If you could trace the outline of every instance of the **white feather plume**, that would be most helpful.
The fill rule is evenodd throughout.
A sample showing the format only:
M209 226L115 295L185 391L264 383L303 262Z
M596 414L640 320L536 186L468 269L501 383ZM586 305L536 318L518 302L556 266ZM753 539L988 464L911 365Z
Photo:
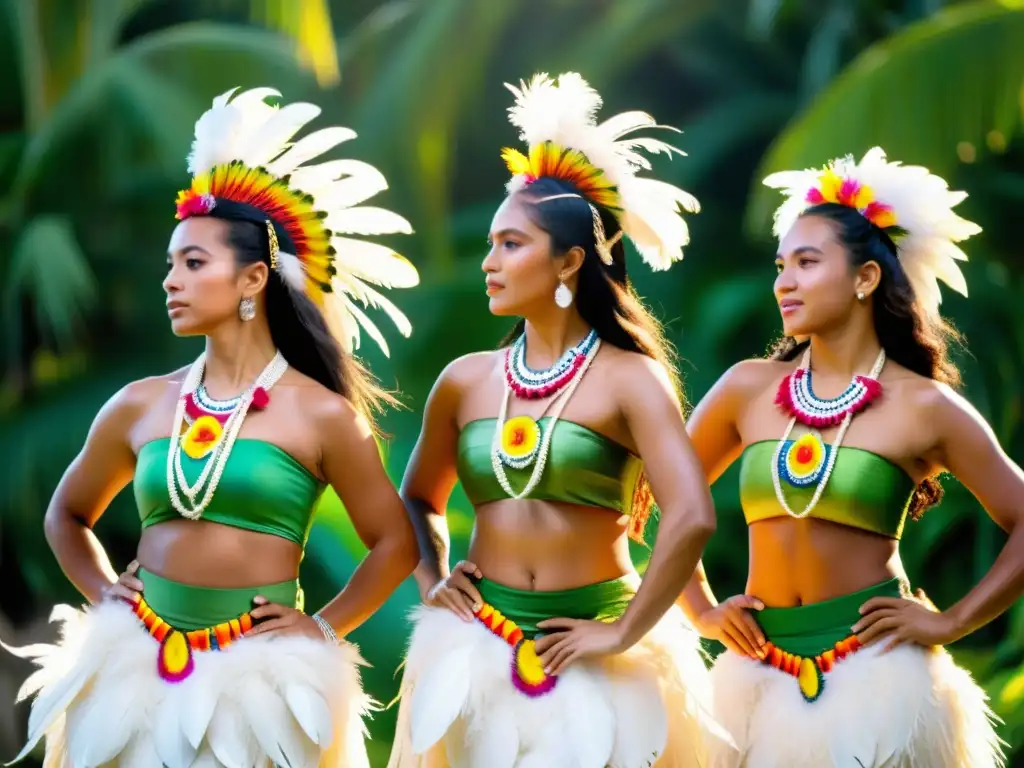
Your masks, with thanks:
M645 262L654 270L664 270L683 257L683 247L689 244L689 230L681 212L698 213L701 207L692 195L668 183L637 177L637 171L651 169L650 161L642 154L686 154L658 139L642 137L624 138L641 129L656 128L676 129L658 124L652 116L642 111L626 111L597 124L596 115L602 104L602 98L578 73L568 72L553 80L544 72L517 87L505 84L515 96L515 103L509 110L510 120L520 131L520 138L531 146L549 141L562 147L578 150L617 187L621 204L620 225L627 236L633 241ZM518 175L509 182L509 191L521 190L528 181Z
M284 181L295 195L312 198L312 208L322 217L322 226L329 230L329 245L336 250L330 264L337 272L330 281L330 291L323 290L321 280L313 279L303 253L281 253L278 263L281 277L291 289L319 299L330 328L347 350L358 348L362 329L388 353L381 331L354 302L382 308L397 321L399 331L408 337L412 327L400 312L369 287L413 287L420 281L414 265L388 248L348 237L412 233L411 223L397 214L374 206L355 207L387 188L387 181L378 169L362 161L347 159L321 161L323 154L357 135L346 127L326 127L292 141L321 111L317 105L300 102L277 107L266 104L266 98L281 96L272 88L256 88L245 91L230 90L214 99L211 108L198 119L187 168L197 176L234 161L251 168L263 168L274 177ZM324 262L313 273L322 275L327 269Z
M894 236L900 262L915 292L916 298L929 313L938 314L941 299L939 280L964 296L968 294L966 280L957 262L968 259L956 243L982 231L978 225L959 216L952 209L967 197L965 192L949 190L947 182L922 166L905 166L897 161L887 161L884 150L875 146L867 152L858 164L851 155L835 159L826 166L842 179L848 179L870 188L875 200L890 207L896 219L896 226L904 232ZM786 198L775 212L773 230L776 237L783 237L803 212L813 204L807 200L809 192L819 187L823 169L809 169L802 171L788 171L771 174L762 182L767 186L781 190Z
M368 768L363 720L375 705L362 689L358 667L365 664L355 647L345 642L337 646L304 637L249 636L218 652L196 652L192 676L178 685L160 679L156 662L159 644L124 604L109 602L79 612L72 609L53 614L64 625L57 643L13 649L39 666L27 695L34 695L28 742L18 759L25 757L45 736L48 766L151 768L162 765L171 768L283 765L308 768L323 764Z

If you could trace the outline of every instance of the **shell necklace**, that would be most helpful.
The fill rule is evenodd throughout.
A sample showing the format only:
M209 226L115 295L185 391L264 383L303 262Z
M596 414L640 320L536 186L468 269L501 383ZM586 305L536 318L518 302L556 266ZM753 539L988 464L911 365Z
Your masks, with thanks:
M509 402L513 393L513 387L506 378L504 395L497 420L491 453L492 468L501 487L510 498L517 500L527 497L539 482L545 467L555 426L560 416L597 354L601 343L595 334L594 340L563 391L559 394L547 428L542 430L538 422L525 415L509 420L508 425L513 428L506 431L506 420ZM506 463L515 468L524 468L534 462L533 472L521 492L515 493L510 484L504 468ZM528 462L522 463L528 457Z
M266 405L266 394L287 370L288 364L278 351L274 357L249 388L239 396L237 404L223 422L214 415L203 414L193 419L185 419L189 404L195 402L195 394L201 385L205 369L205 352L194 362L183 380L175 412L173 432L167 458L167 488L172 505L181 516L191 520L199 519L212 499L244 420L257 392L262 392L261 405ZM196 482L189 484L183 469L181 456L184 452L193 459L208 458Z
M568 350L548 369L537 371L530 369L526 363L526 336L525 331L506 352L505 361L505 372L506 384L518 398L529 399L542 399L558 393L570 383L598 339L597 331L592 329L582 340Z
M839 451L853 417L881 395L882 389L878 379L886 360L885 350L881 349L869 376L855 375L849 387L837 398L830 400L819 399L812 393L810 370L811 354L809 346L798 370L783 380L775 402L791 415L789 423L773 454L771 469L774 488L777 499L787 515L799 519L808 516L820 500L835 467ZM789 485L802 488L818 483L811 500L801 512L794 512L787 503L781 481L783 476ZM815 427L832 425L841 424L833 445L826 445ZM810 431L794 441L788 439L798 421L809 427ZM786 393L797 396L787 399Z

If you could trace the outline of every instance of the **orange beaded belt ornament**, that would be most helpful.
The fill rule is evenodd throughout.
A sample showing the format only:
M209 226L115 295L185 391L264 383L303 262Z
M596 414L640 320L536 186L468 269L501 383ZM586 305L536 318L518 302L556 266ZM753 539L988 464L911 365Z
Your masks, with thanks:
M765 656L762 662L797 678L799 689L806 701L813 702L822 694L825 686L824 674L830 672L835 664L861 648L862 646L856 635L852 635L835 643L833 647L814 657L806 657L789 653L779 648L769 641L765 645Z
M534 639L527 639L517 624L489 604L483 603L482 607L474 613L477 618L489 631L509 644L512 648L511 671L511 679L517 690L532 698L544 695L555 687L558 678L546 674L535 649Z
M210 627L187 631L176 629L156 614L140 595L131 605L136 616L140 619L147 630L160 644L157 661L158 673L163 680L173 683L184 681L194 670L193 651L219 651L240 638L251 629L254 623L248 611L235 619Z

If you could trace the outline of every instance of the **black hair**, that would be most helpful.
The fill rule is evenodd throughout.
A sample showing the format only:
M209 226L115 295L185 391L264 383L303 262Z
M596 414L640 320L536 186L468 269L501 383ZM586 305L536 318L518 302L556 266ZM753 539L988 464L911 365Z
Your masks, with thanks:
M851 265L854 269L872 261L878 264L882 277L872 299L874 328L887 357L919 375L953 386L960 384L960 374L949 354L950 343L961 340L956 331L940 317L927 313L921 305L899 260L896 239L903 233L897 228L883 230L853 208L833 203L825 203L808 208L801 216L817 216L831 222L839 241L846 249ZM908 507L912 519L919 519L927 509L941 501L943 490L937 478L927 478L916 489ZM776 360L793 360L803 353L810 341L798 342L791 337L783 337L770 354Z
M382 389L366 368L353 356L345 352L330 332L323 314L310 298L288 287L276 270L271 269L264 296L264 304L272 340L290 366L334 392L346 397L377 431L375 416L387 406L397 404L397 400L389 393ZM228 227L226 242L234 252L237 264L243 266L260 262L270 265L270 241L266 215L254 207L218 198L216 206L209 215L224 221ZM281 251L294 253L294 246L285 229L275 224L274 229Z
M643 303L628 279L621 227L615 215L605 207L595 205L603 226L606 241L616 240L611 249L611 264L605 264L597 253L593 214L589 203L571 183L550 177L540 177L521 192L532 204L528 206L528 215L533 223L551 236L552 256L564 253L574 247L581 247L585 253L578 275L577 291L574 298L577 310L584 321L594 329L602 340L624 350L640 353L660 363L669 377L682 405L685 399L676 363L676 353L665 338L662 324ZM646 472L642 472L633 494L631 515L644 525L656 502L651 492ZM522 334L526 321L520 320L501 343L506 347ZM577 195L549 200L541 200L552 195Z
M679 398L683 398L674 351L665 339L662 324L644 305L628 279L623 241L620 235L611 249L612 263L607 266L597 254L593 216L589 202L581 197L568 197L537 202L541 198L557 195L580 195L579 191L569 182L549 177L541 177L519 193L533 203L528 208L528 215L533 223L550 235L553 255L561 254L576 246L580 247L586 252L578 274L577 292L574 298L577 310L584 321L594 329L603 341L625 350L640 353L661 363L670 376ZM600 206L595 206L601 218L607 240L615 239L622 232L618 220L612 212ZM525 321L520 320L503 342L502 347L511 344L523 331Z

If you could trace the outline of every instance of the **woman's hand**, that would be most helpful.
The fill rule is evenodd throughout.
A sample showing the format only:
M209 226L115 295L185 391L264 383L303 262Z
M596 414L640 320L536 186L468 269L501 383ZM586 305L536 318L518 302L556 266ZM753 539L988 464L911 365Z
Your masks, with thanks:
M600 621L563 618L554 618L539 622L537 626L542 630L560 630L536 639L535 648L547 675L558 675L571 663L579 658L604 656L617 654L626 650L622 628L617 622L608 623Z
M756 598L746 595L735 595L701 614L696 621L696 628L702 637L719 641L732 652L752 658L763 659L765 655L763 648L765 641L764 634L750 611L764 609L764 604Z
M478 579L483 577L480 569L470 561L461 561L455 565L449 576L436 584L427 593L425 603L430 606L448 608L465 620L470 622L474 621L474 612L480 609L483 604L482 597L470 579L471 576Z
M271 602L261 596L256 596L253 601L258 607L249 612L254 625L245 635L247 637L272 634L276 636L302 636L320 640L326 639L324 633L314 619L293 607Z
M133 560L119 577L117 581L107 587L103 593L103 600L114 599L120 599L132 605L136 604L144 589L144 585L135 575L140 566L138 560Z
M851 628L862 644L866 645L884 639L889 639L882 652L887 652L905 642L911 642L926 647L946 645L959 639L955 623L949 615L939 611L920 588L911 598L875 597L865 602L860 609L862 618Z

